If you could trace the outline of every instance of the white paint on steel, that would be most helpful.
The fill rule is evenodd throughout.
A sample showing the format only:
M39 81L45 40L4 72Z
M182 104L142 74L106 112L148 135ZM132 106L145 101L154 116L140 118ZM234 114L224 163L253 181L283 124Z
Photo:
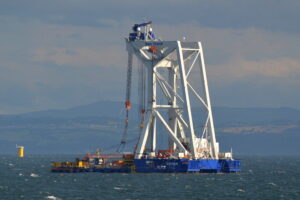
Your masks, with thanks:
M145 149L146 142L148 138L149 133L149 129L153 118L152 112L148 111L146 115L146 119L145 121L147 122L146 127L145 125L142 131L142 134L138 143L137 149L136 151L135 158L141 158L141 156L142 156Z
M206 98L206 102L208 110L209 122L210 135L212 142L211 141L212 148L211 146L212 150L213 158L218 159L218 154L219 152L217 151L216 142L215 132L211 106L210 97L209 92L205 65L203 51L202 46L200 42L198 42L198 45L200 53L200 58L201 56L200 63L200 69L202 73L202 78L204 89L204 94Z
M187 119L189 127L187 128L189 129L188 132L189 135L191 140L190 141L191 155L192 153L193 158L197 158L198 157L196 153L195 140L194 128L192 116L192 112L190 102L189 93L187 83L187 79L186 75L185 66L183 58L183 54L182 50L181 43L180 41L177 41L177 54L179 61L179 66L181 78L181 82L183 87L183 91L185 103L184 105L187 113L188 119Z
M169 134L174 142L179 146L182 151L183 149L183 151L186 155L187 150L185 148L176 136L175 134L167 123L164 119L157 110L156 112L155 110L155 115L159 118L162 123L168 131Z
M145 41L141 40L133 41L126 39L127 51L135 55L143 64L147 78L145 80L144 94L147 94L145 124L142 130L136 151L135 158L140 158L144 154L146 149L150 149L150 153L157 152L157 140L159 140L156 128L158 123L162 123L166 129L169 137L169 148L177 153L183 153L186 155L192 155L192 158L218 158L218 144L216 140L207 80L206 72L202 47L200 42L162 41L155 41L151 40ZM196 135L194 128L194 121L192 113L192 106L196 102L204 106L207 113L203 127L201 140ZM197 92L194 85L188 80L194 69L198 64L200 69L200 74L202 92ZM150 46L156 46L157 48L155 55L150 52ZM197 148L204 149L208 154L199 153ZM192 102L190 98L190 90L192 95L195 95L196 99ZM166 104L156 101L163 99ZM166 112L168 114L161 114L160 110ZM163 92L156 92L159 88ZM160 73L164 70L169 73ZM202 125L197 123L198 127ZM200 141L206 141L208 142L198 142ZM195 141L198 141L196 146Z

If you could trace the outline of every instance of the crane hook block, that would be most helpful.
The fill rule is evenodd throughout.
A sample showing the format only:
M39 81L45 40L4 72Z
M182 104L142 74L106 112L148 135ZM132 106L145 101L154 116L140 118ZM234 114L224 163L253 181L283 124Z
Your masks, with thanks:
M144 123L142 121L140 124L141 129L142 128L144 127Z
M126 101L125 103L125 107L128 111L131 107L131 102L130 101Z

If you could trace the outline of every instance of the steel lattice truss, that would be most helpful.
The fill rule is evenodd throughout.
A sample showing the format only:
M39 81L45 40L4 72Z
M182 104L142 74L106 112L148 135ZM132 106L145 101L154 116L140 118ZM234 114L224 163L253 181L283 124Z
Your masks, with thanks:
M141 158L146 151L157 152L157 135L156 131L157 123L161 123L164 126L169 139L169 149L182 155L190 156L193 158L211 158L218 159L219 146L216 140L212 113L202 46L200 42L164 41L130 41L126 40L129 59L133 54L140 61L140 66L144 67L143 72L144 78L139 78L140 90L139 95L143 95L140 104L142 104L143 114L141 132L135 155L136 158ZM198 115L194 113L201 113Z

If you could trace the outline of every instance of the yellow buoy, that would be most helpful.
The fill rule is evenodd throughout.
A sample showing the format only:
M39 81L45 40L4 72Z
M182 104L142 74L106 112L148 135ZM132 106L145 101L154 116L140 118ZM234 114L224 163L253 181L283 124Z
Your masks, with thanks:
M25 157L24 156L24 146L18 146L17 144L16 148L18 149L18 156L21 158Z

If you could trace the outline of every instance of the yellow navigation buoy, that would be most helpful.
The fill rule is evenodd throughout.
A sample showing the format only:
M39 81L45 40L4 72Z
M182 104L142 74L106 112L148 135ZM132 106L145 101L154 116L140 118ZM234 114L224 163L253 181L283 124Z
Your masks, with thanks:
M24 146L20 146L16 145L16 147L18 150L18 156L21 158L25 157L24 156Z

